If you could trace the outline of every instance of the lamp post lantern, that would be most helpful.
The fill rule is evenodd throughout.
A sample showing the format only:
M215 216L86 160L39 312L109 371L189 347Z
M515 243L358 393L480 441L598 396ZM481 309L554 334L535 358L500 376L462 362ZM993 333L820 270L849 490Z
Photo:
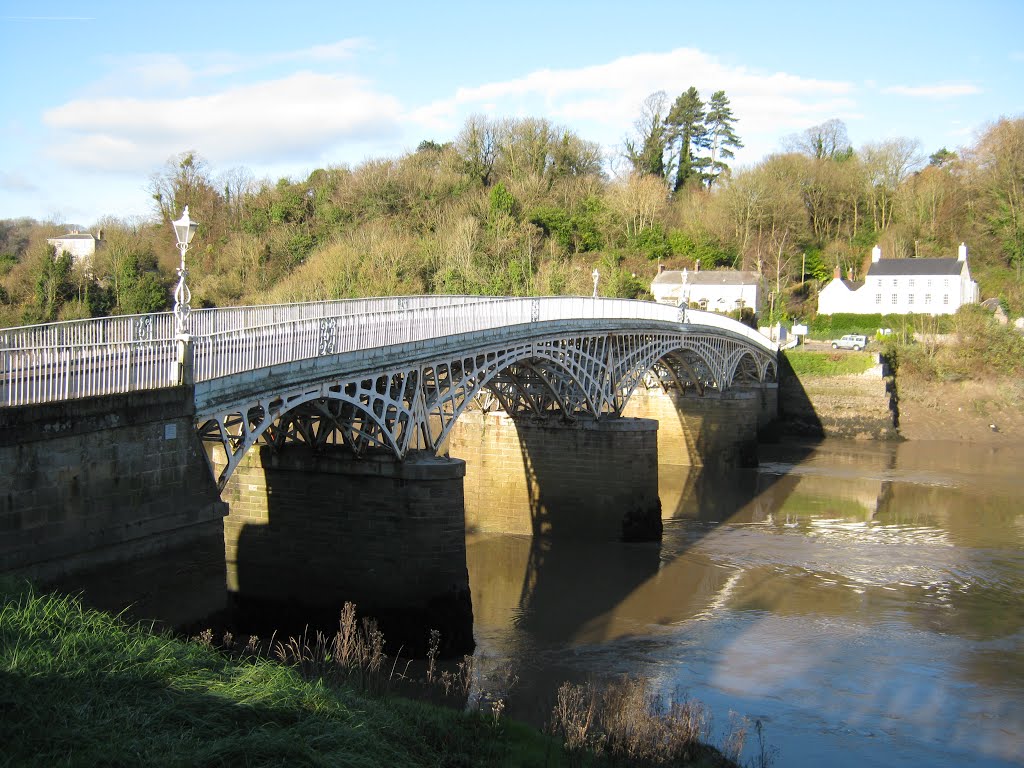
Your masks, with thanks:
M598 291L599 271L595 268L592 273L593 285L594 283L593 292L593 297L596 298L598 297Z
M176 335L187 335L190 307L191 293L187 285L187 269L185 263L185 256L195 232L198 227L198 223L190 219L187 204L181 218L172 222L181 256L180 266L177 270L179 280L174 292L175 300L174 310Z

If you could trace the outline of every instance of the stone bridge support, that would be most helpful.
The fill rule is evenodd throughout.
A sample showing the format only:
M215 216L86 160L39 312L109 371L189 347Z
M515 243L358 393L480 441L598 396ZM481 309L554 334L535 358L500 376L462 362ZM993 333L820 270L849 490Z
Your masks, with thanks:
M757 465L757 439L759 430L771 422L777 389L734 389L723 392L708 390L702 395L658 388L635 390L624 411L624 415L638 418L658 420L658 459L663 464L703 466L719 469Z
M557 417L513 419L503 412L482 413L475 411L462 414L452 430L449 442L449 453L466 461L466 520L468 532L499 532L544 537L570 536L613 540L660 540L662 528L658 487L658 424L650 419L580 418L569 423Z
M99 397L41 405L0 409L0 571L28 577L42 587L83 593L88 604L117 612L130 605L134 617L160 619L174 625L195 622L225 605L222 519L227 509L220 499L195 431L193 393L184 387Z
M335 629L343 602L354 602L359 615L376 617L388 643L388 653L424 651L428 628L440 629L443 650L452 655L473 649L472 614L466 559L462 461L413 452L403 463L386 454L358 458L337 448L316 453L302 444L289 444L276 451L264 445L254 447L242 460L222 494L231 509L224 526L228 592L243 613L272 615L281 622Z
M679 479L687 476L691 482L707 471L716 476L735 467L757 466L757 437L775 420L777 408L777 387L771 385L723 391L708 390L702 395L658 388L636 390L628 402L625 413L632 416L658 420L659 492L664 518L672 518L681 507L689 486Z

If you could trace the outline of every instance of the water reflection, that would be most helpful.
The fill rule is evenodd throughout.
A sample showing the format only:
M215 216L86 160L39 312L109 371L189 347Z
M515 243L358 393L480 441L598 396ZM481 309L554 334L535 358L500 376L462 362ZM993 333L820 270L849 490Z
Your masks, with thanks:
M1024 610L1024 512L1019 501L1024 488L1016 454L1006 449L933 444L860 444L827 442L813 448L764 446L760 469L716 478L687 467L660 467L666 534L661 546L559 542L538 548L528 539L477 536L466 543L481 653L514 662L523 681L521 701L511 703L513 713L536 721L561 680L630 672L685 689L710 703L724 724L730 708L769 721L773 742L783 748L782 764L802 764L818 758L842 765L1007 764L1024 760Z

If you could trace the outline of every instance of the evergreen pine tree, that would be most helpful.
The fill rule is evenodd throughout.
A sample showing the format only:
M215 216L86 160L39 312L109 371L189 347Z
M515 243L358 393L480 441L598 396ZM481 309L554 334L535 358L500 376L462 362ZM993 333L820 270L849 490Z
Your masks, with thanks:
M692 86L677 98L666 119L666 125L669 131L669 142L672 147L675 170L673 185L674 192L680 190L690 178L695 175L694 162L698 151L710 148L710 139L705 123L704 104L696 88Z
M729 100L724 91L716 91L709 101L705 122L710 144L711 154L704 164L703 178L710 187L721 174L730 168L721 158L734 158L733 148L740 148L744 146L732 128L737 119L733 116Z

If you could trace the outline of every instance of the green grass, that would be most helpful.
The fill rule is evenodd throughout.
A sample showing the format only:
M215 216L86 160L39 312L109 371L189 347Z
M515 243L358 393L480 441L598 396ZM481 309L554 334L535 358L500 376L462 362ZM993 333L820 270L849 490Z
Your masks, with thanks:
M301 665L290 666L254 654L225 654L207 642L187 641L83 607L77 599L38 593L31 586L0 581L0 766L349 766L512 766L655 765L649 759L631 760L605 753L580 754L530 727L501 717L498 710L467 712L391 696L370 696L345 685L328 685L317 675L300 676ZM685 761L657 761L657 765L736 766L715 749L694 743Z
M0 765L262 766L287 765L332 766L559 765L559 751L538 732L516 723L397 698L376 698L302 679L295 670L266 659L234 659L198 642L184 642L85 608L75 599L38 594L26 587L3 595L0 621Z
M876 364L874 355L866 352L817 352L788 350L784 354L794 373L798 376L838 376L864 373Z

